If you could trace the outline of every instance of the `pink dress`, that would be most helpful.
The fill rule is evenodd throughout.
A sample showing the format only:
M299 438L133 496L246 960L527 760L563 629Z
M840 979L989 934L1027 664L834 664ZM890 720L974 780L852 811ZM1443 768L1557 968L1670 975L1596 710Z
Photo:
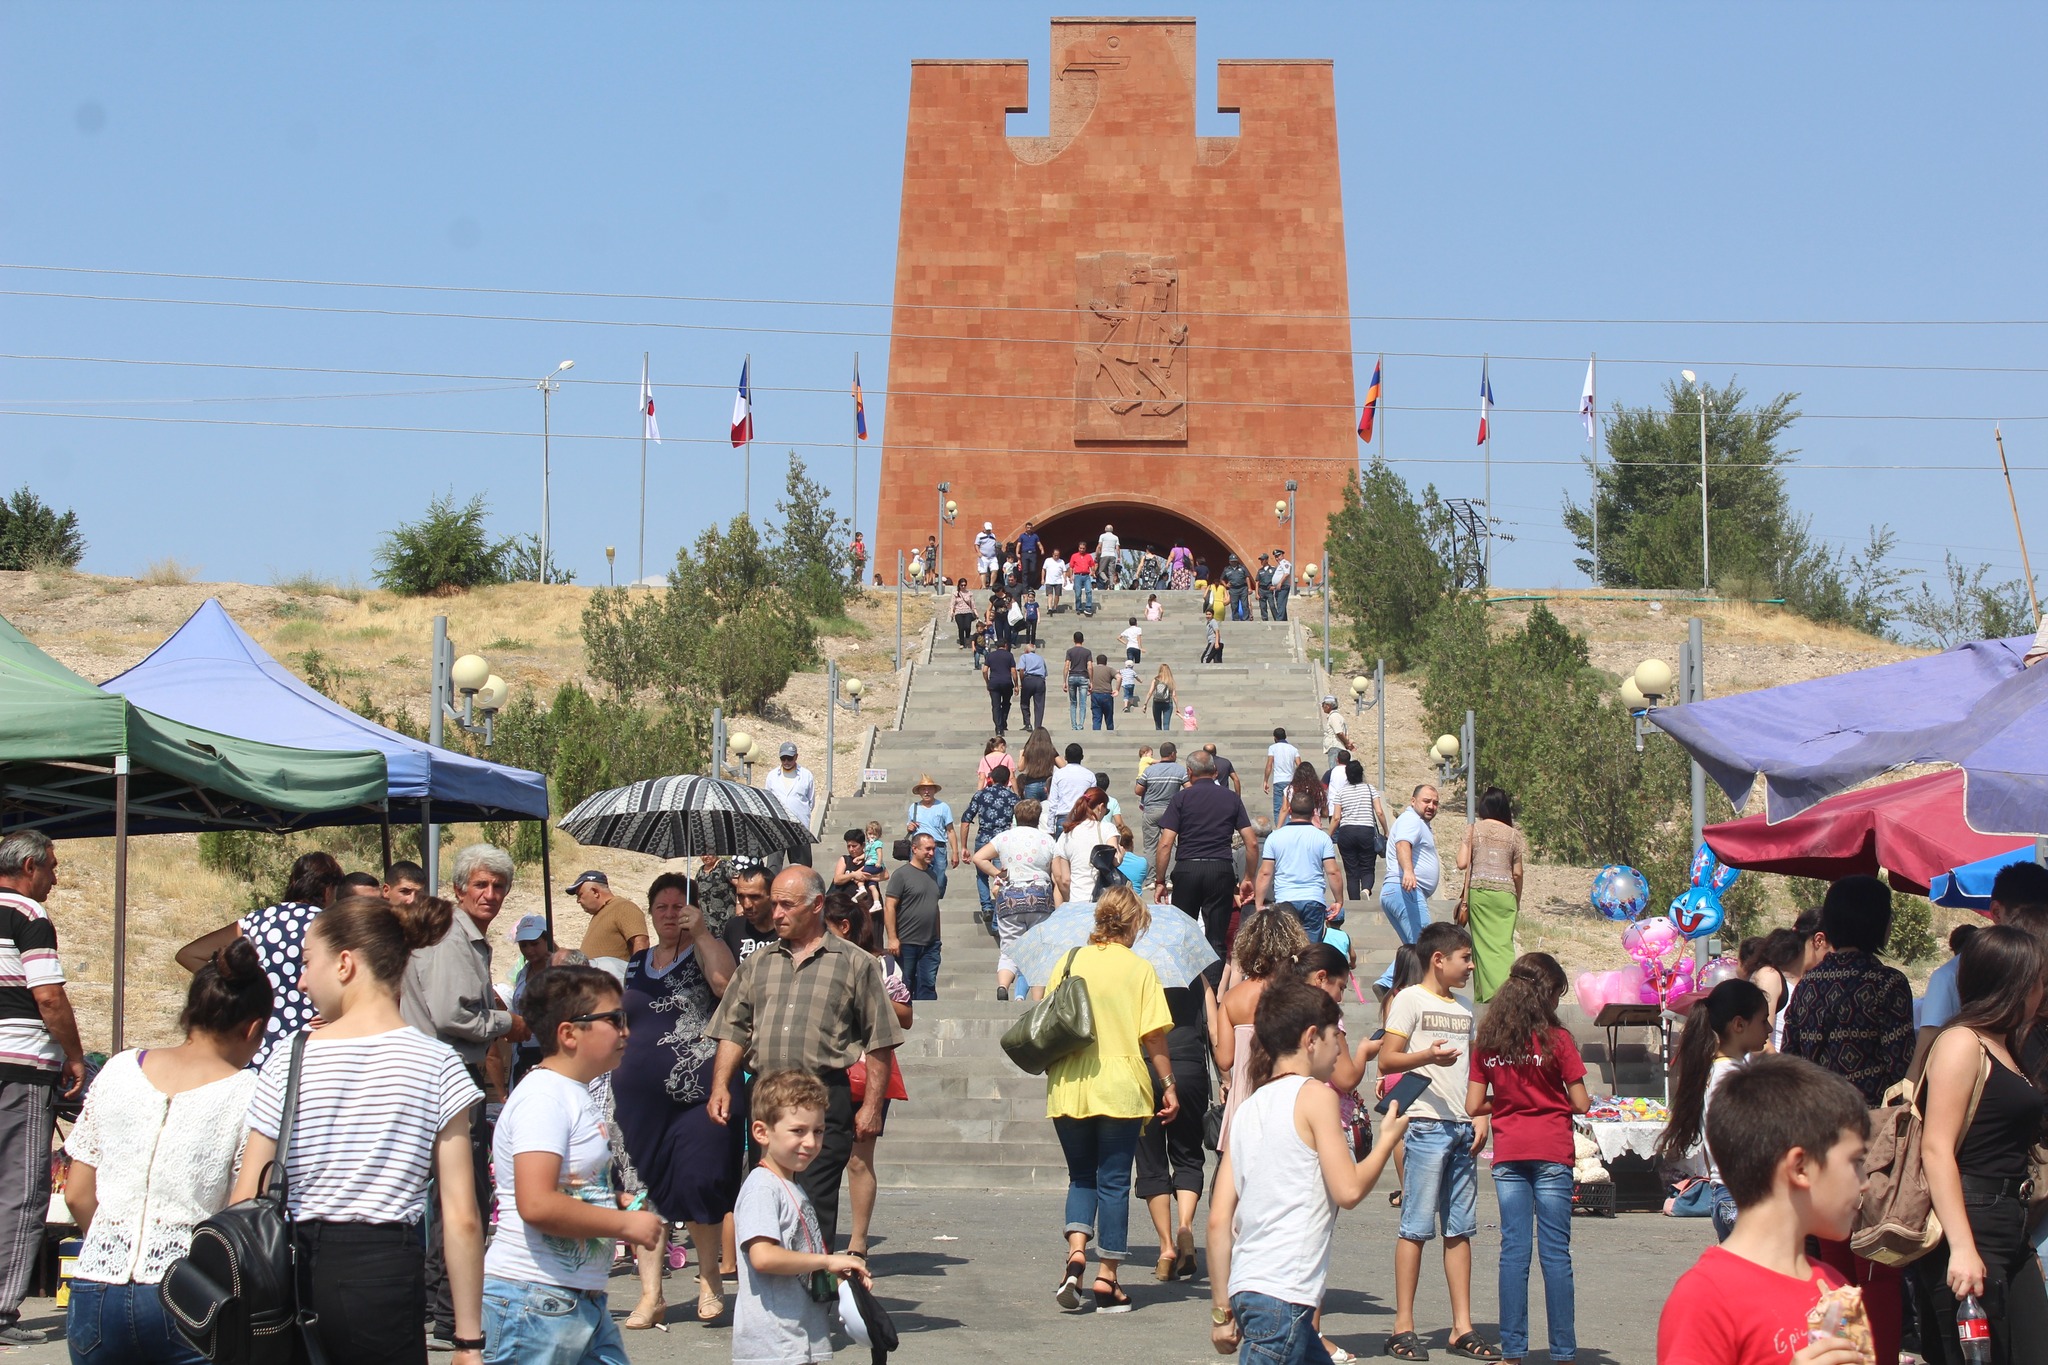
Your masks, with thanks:
M1233 1025L1234 1053L1227 1097L1223 1114L1218 1145L1219 1154L1227 1150L1231 1121L1240 1103L1250 1094L1249 1063L1254 1034L1253 1026L1248 1024Z

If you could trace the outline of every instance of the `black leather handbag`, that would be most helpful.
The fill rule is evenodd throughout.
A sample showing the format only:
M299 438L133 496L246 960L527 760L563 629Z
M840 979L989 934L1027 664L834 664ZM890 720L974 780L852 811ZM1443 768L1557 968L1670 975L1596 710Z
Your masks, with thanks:
M170 1266L159 1286L160 1300L182 1336L207 1360L225 1365L291 1365L300 1338L294 1240L289 1211L287 1160L307 1036L304 1031L294 1036L275 1154L264 1172L261 1191L252 1198L227 1207L196 1226L188 1253ZM320 1365L319 1353L310 1340L306 1343L315 1365Z

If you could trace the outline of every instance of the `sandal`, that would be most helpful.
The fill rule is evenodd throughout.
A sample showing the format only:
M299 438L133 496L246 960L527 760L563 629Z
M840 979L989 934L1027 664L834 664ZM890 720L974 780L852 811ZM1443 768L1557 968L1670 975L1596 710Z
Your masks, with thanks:
M1398 1190L1389 1192L1387 1196L1390 1208L1398 1209L1402 1207L1402 1192Z
M1159 1257L1155 1267L1155 1279L1161 1283L1169 1282L1173 1279L1178 1262L1175 1254L1171 1251L1166 1251Z
M1115 1282L1099 1277L1094 1282L1093 1291L1096 1313L1126 1313L1132 1310L1132 1300ZM1109 1291L1106 1296L1103 1291L1106 1285Z
M637 1305L622 1322L622 1327L627 1330L649 1330L666 1321L667 1307L664 1301L657 1300L652 1306L642 1303Z
M1086 1257L1077 1255L1070 1258L1066 1264L1065 1273L1055 1293L1056 1302L1063 1310L1071 1312L1079 1311L1082 1307L1081 1282L1085 1273Z
M1327 1353L1334 1365L1349 1365L1359 1359L1356 1355L1342 1347L1330 1342L1325 1337L1324 1342Z
M716 1321L724 1312L725 1306L722 1292L713 1289L709 1282L700 1277L700 1288L696 1311L698 1321L707 1323Z
M1418 1334L1413 1331L1390 1334L1385 1349L1385 1354L1396 1359L1412 1361L1428 1361L1430 1357Z
M1177 1280L1193 1280L1196 1274L1195 1244L1192 1229L1182 1229L1177 1236L1174 1275Z
M1482 1361L1499 1361L1503 1359L1502 1354L1498 1347L1486 1341L1475 1331L1469 1331L1464 1335L1450 1341L1447 1348L1452 1355Z

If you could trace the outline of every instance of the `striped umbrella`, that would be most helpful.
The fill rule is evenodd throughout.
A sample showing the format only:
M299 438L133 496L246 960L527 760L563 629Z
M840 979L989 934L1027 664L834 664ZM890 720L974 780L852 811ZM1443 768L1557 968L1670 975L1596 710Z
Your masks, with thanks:
M649 779L592 794L564 816L558 827L582 844L620 848L669 859L709 854L763 858L810 846L812 839L808 829L789 818L777 802L764 791L734 782L693 775Z

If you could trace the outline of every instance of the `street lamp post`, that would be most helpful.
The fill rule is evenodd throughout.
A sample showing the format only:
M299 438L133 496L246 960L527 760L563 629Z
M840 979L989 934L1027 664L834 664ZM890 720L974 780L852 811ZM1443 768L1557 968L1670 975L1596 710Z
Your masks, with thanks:
M1289 479L1284 483L1287 494L1287 515L1286 520L1289 530L1289 561L1291 566L1296 560L1297 533L1296 528L1295 506L1298 483L1295 479Z
M1675 693L1680 705L1704 700L1704 675L1703 622L1695 616L1688 621L1688 638L1681 647L1677 674L1660 659L1645 659L1619 688L1622 701L1631 713L1637 752L1642 752L1648 731L1647 716ZM1704 769L1695 759L1690 766L1690 792L1692 845L1695 850L1704 842L1706 794ZM1703 941L1696 946L1695 958L1703 963L1710 955L1710 944Z
M430 668L432 693L428 741L434 748L442 748L445 724L450 721L464 734L481 735L487 748L493 743L493 720L507 698L509 688L502 678L491 672L488 662L481 656L468 654L457 657L448 634L446 615L435 616ZM422 801L422 822L425 828L424 857L428 887L438 888L438 825L431 821L431 798ZM458 710L454 701L459 694L462 703Z
M1468 709L1459 735L1443 734L1434 742L1429 752L1429 759L1435 770L1440 785L1448 785L1461 771L1464 778L1468 826L1474 819L1476 812L1476 741L1474 712Z
M950 491L950 481L943 481L936 484L939 503L937 535L938 557L939 563L935 571L935 595L943 595L947 581L944 567L945 528L956 520L959 506L947 496Z
M615 566L616 546L608 545L604 548L607 564L609 586L616 588Z
M844 684L845 698L840 695L842 689L837 661L827 661L828 705L826 719L826 793L828 801L835 789L835 720L837 710L843 707L850 710L857 719L860 711L860 700L865 690L865 684L858 678L847 679Z
M565 359L552 371L536 383L543 396L543 491L540 540L540 553L536 577L541 584L547 582L551 532L551 453L550 449L551 429L551 396L560 386L560 381L554 377L574 367L573 360Z
M1682 374L1686 381L1694 387L1699 406L1700 456L1700 488L1702 499L1702 595L1710 595L1709 521L1707 447L1707 395L1704 385L1700 384L1692 370L1682 370Z
M1362 675L1354 676L1350 684L1355 704L1355 713L1361 714L1368 709L1375 710L1377 718L1378 742L1378 791L1384 796L1386 789L1386 779L1384 662L1377 659L1373 677L1369 679ZM1365 693L1372 691L1373 701L1365 701Z

